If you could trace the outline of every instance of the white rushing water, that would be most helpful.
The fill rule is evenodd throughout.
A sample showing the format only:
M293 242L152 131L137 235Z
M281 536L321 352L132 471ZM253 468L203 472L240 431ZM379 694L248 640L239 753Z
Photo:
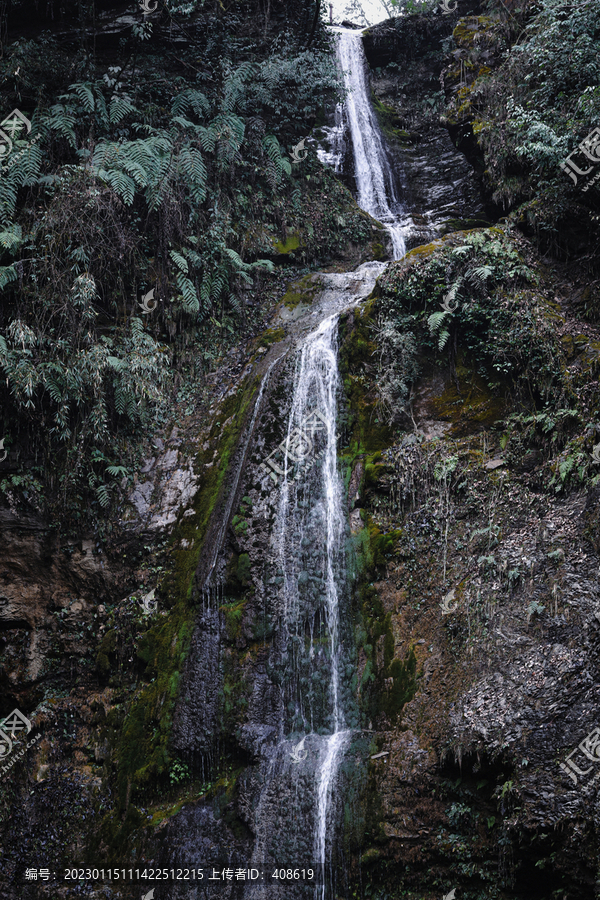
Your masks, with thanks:
M351 733L345 726L344 712L340 699L340 583L344 575L343 559L346 518L343 500L343 486L337 464L337 395L340 388L337 346L337 314L323 320L317 329L306 337L301 347L294 382L294 391L288 423L286 446L290 456L286 456L278 520L281 566L284 573L284 598L286 623L290 629L303 618L298 590L299 567L314 564L313 574L318 574L324 584L324 600L329 658L329 722L332 733L319 741L319 757L315 770L315 855L323 873L328 856L327 839L330 802L338 768ZM325 439L320 463L304 476L300 473L309 501L309 508L298 496L296 485L298 478L297 465L307 459L314 451L319 431ZM326 887L324 881L317 889L324 900ZM314 656L313 636L309 655Z
M406 252L404 235L405 227L401 221L403 210L396 192L393 175L382 136L371 103L367 80L366 65L361 32L337 28L337 50L339 65L344 75L344 82L348 92L344 107L344 115L347 119L352 141L358 205L385 225L391 237L394 259L400 259Z
M337 363L337 316L331 316L321 322L318 328L305 339L300 352L286 441L288 452L285 458L279 517L281 563L284 574L284 599L286 620L290 623L298 621L299 601L297 586L299 561L303 559L303 546L306 541L324 539L319 561L320 575L324 579L330 659L330 693L333 731L338 731L343 721L339 698L338 644L339 636L339 596L336 572L339 568L345 522L342 500L342 484L337 469L336 426L339 379ZM299 505L297 493L291 483L293 462L301 462L312 456L317 432L325 431L325 444L320 475L316 483L309 484L311 509L307 510Z
M284 617L291 636L306 616L298 588L301 573L321 576L323 581L329 654L329 735L318 739L319 755L315 770L315 819L314 852L324 880L315 890L315 897L325 900L327 893L326 864L331 857L331 843L335 834L332 802L338 771L353 732L347 727L340 697L340 596L344 571L343 559L346 518L342 481L337 466L337 395L340 388L337 345L338 312L326 317L302 342L294 380L294 391L288 423L284 471L277 528L283 584ZM384 224L390 235L395 259L400 259L406 251L402 213L383 139L373 112L367 86L366 65L360 33L340 29L337 46L338 59L348 90L346 103L336 111L336 123L330 134L331 154L326 161L337 170L345 147L345 134L349 131L352 141L359 205ZM314 467L312 476L302 471L302 464L314 451L317 431L326 432L321 464ZM312 713L300 691L295 699L306 730L310 730ZM315 654L311 632L310 658ZM304 489L303 499L299 500L299 483Z
M326 864L329 856L327 842L329 811L331 804L332 794L339 765L342 759L352 733L349 729L343 731L337 731L327 739L322 757L319 761L319 779L317 789L317 797L315 854L320 866L323 882L317 889L315 893L321 895L321 900L326 900ZM333 829L330 835L330 845L332 839Z

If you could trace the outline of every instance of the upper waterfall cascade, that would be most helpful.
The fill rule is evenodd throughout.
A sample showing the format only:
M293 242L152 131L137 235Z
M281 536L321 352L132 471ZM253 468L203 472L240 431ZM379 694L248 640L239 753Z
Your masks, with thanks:
M406 251L404 217L396 183L384 141L371 104L367 81L367 65L364 53L361 32L336 28L338 64L343 73L347 96L342 110L336 112L337 133L336 141L343 141L343 128L346 121L350 133L353 151L358 205L385 225L391 237L394 259L400 259Z

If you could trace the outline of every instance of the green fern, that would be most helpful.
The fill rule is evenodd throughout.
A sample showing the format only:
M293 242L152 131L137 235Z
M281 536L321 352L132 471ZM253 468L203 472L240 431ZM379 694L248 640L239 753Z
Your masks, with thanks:
M190 88L177 95L173 100L171 109L175 116L179 116L190 109L201 119L210 112L210 102L203 93L195 89Z
M180 171L186 179L190 187L193 198L196 203L201 203L206 199L207 187L207 171L201 153L197 150L185 147L179 152L179 167Z
M71 107L61 103L58 103L49 108L48 112L42 116L42 125L57 133L66 139L70 146L76 148L76 137L74 129L75 121L75 114Z
M176 281L183 298L184 309L191 314L199 312L200 305L196 290L192 282L180 272L177 272Z
M110 102L109 109L109 120L111 124L119 124L129 113L137 111L135 107L129 98L124 96L113 95Z
M108 486L102 482L96 489L96 495L100 504L103 509L107 508L110 504L110 496Z
M86 112L93 112L95 108L95 102L92 84L89 82L69 85L69 90L73 91L81 102L81 104Z
M14 264L6 267L0 267L0 289L4 288L8 284L18 279L18 272Z
M111 465L106 468L105 472L110 475L114 477L123 477L129 475L129 471L126 467L117 465Z
M221 111L226 114L232 113L240 104L247 90L245 83L256 71L256 67L251 62L245 62L227 76L224 83L222 100L220 106Z
M18 247L23 243L22 228L20 225L15 224L8 228L7 230L0 232L0 245L6 249L12 250Z
M189 265L186 259L180 254L175 251L171 250L169 254L171 258L175 263L180 272L186 275L189 273Z

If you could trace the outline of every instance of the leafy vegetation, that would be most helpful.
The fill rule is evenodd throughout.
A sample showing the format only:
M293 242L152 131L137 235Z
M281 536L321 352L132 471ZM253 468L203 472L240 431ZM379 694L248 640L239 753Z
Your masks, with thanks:
M600 111L600 37L597 19L597 6L594 2L566 5L558 0L543 0L514 10L491 0L487 4L490 15L463 19L454 31L455 59L445 70L446 86L453 89L445 119L464 135L469 122L483 158L484 177L492 200L528 230L545 249L562 256L580 256L587 271L597 271L600 261L594 239L600 220L600 196L597 186L585 189L586 178L579 178L576 184L562 168L565 158L595 131ZM597 316L597 295L591 306Z
M498 229L471 232L449 241L437 252L422 259L420 250L408 254L406 264L391 267L381 280L382 302L380 306L378 332L382 355L389 373L380 392L388 408L395 399L396 414L400 413L407 390L406 385L416 372L415 349L455 370L458 357L488 381L490 388L497 389L509 379L514 389L527 396L534 392L544 397L555 396L556 390L566 391L561 366L561 349L551 324L539 315L543 298L541 291L536 290L540 278L527 264L510 236ZM398 353L394 345L400 340L413 349L409 360L406 353ZM393 383L401 386L394 392Z
M6 447L16 459L26 444L36 476L46 482L56 508L69 507L74 521L84 515L96 517L109 506L115 485L131 467L131 442L160 424L165 405L181 379L205 372L234 336L262 327L262 308L250 298L263 294L275 271L276 239L290 230L302 235L299 252L287 254L286 263L333 251L349 236L368 235L369 228L356 213L340 228L332 196L347 206L349 198L314 158L293 168L288 152L322 116L323 105L339 96L338 77L329 42L314 24L310 6L290 17L289 28L249 35L235 14L212 20L197 19L203 4L168 3L162 11L171 30L159 35L156 20L134 25L122 40L119 65L96 56L90 44L66 66L61 45L48 33L7 46L0 68L3 108L19 107L32 121L31 133L15 135L13 150L0 165L0 398ZM313 191L328 197L326 216L315 215ZM152 288L156 295L151 316L137 304ZM187 47L173 43L172 29L186 29ZM83 27L89 15L88 4L74 4Z

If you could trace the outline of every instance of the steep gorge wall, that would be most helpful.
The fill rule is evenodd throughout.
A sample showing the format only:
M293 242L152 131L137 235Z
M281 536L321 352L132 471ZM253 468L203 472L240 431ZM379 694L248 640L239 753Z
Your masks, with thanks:
M496 267L514 265L509 248L542 279L540 289L499 283L484 297L469 288L450 327L447 355L437 354L425 322L448 287L447 278L473 231L420 247L402 263L394 264L367 307L342 316L340 353L345 392L340 445L356 564L353 598L356 666L348 681L359 700L366 736L352 748L348 765L367 764L367 783L342 772L346 811L340 895L395 896L400 889L431 900L459 884L463 896L545 900L556 889L572 900L597 896L595 796L586 785L573 785L558 764L595 726L597 679L597 497L593 464L599 335L573 315L560 270L549 274L527 243L503 237L500 259L489 249L476 263ZM238 369L205 419L182 436L169 428L154 457L147 457L125 520L124 563L88 544L63 551L23 517L9 520L11 581L18 569L22 596L5 592L11 702L35 705L47 674L45 654L28 641L31 627L49 621L49 608L37 602L40 582L58 607L77 593L66 626L87 631L68 646L64 624L51 654L98 652L98 672L74 689L72 672L39 715L42 744L4 791L8 865L65 853L129 863L134 855L162 865L250 858L253 773L265 766L283 715L277 673L270 662L276 626L277 571L264 583L276 494L260 468L264 453L282 439L292 366L290 358L276 367L241 477L218 565L225 586L203 598L200 589L237 465L264 368L300 333L298 319L320 309L315 281L292 287L270 335L235 354ZM413 244L455 232L482 212L466 162L452 149L445 169L436 154L447 139L428 118L411 113L398 127L416 126L427 132L401 151L413 164L411 183L430 170L412 197L421 197L422 232L415 229ZM490 345L501 341L493 326L508 307L516 318L502 320L506 342L533 348L539 331L558 333L559 345L547 344L562 379L553 383L555 401L537 422L526 392L498 376L472 348L478 328ZM419 378L412 387L412 406L389 423L380 400L384 374L380 317L395 300L394 315L421 315L418 349ZM135 583L151 588L175 560L158 593L159 609L150 628L137 598L125 597L134 551L141 559ZM110 614L110 634L94 647L93 603L123 600ZM170 754L188 775L145 787ZM43 897L36 884L17 889L11 882L7 897ZM374 88L391 97L398 85L382 74ZM449 171L460 175L457 196L449 206ZM144 550L167 536L169 557ZM138 897L138 888L114 888L113 896ZM108 793L118 770L119 809ZM506 422L511 412L534 421ZM540 383L532 379L530 393L540 397Z

